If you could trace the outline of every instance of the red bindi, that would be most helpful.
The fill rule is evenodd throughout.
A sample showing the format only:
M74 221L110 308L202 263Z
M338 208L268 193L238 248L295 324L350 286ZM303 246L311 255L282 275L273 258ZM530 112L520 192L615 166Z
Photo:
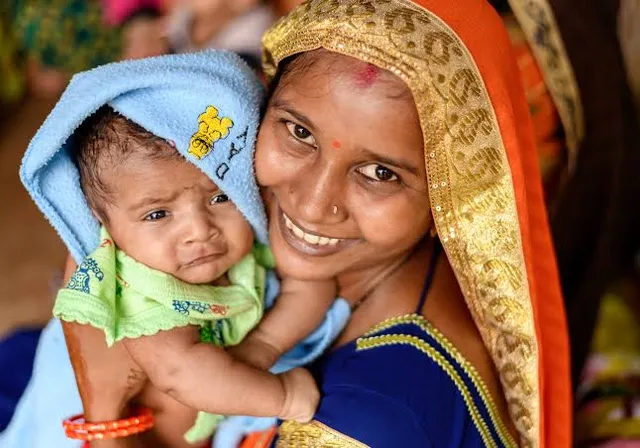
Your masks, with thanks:
M332 144L335 149L340 149L341 147L341 142L336 140L334 140Z
M365 88L371 86L375 82L379 75L380 69L376 66L372 64L368 64L358 71L355 77L357 86Z

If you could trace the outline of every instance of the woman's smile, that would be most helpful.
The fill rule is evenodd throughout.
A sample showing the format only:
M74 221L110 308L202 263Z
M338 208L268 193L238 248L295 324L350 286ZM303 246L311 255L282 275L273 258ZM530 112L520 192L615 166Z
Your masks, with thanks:
M350 238L336 238L326 235L311 232L295 222L281 210L278 205L278 229L287 243L294 249L308 255L321 256L331 255L356 244L361 240Z
M286 228L292 230L296 237L302 239L311 244L316 245L324 246L328 244L331 245L335 245L341 240L339 239L326 237L311 233L298 226L283 212L282 215L285 222Z

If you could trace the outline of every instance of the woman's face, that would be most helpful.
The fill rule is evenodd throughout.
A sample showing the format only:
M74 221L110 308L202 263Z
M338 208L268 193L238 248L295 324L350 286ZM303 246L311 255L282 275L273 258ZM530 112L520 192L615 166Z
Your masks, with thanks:
M431 221L423 149L423 140L417 112L409 89L392 74L352 58L321 50L303 56L285 73L271 99L259 133L255 159L258 182L267 189L270 214L270 236L272 249L281 273L304 279L324 279L393 262L407 254L428 231Z

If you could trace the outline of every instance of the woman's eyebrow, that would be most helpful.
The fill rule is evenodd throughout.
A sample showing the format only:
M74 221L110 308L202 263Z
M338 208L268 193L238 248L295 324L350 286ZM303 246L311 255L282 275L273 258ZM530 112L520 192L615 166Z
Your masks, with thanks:
M293 109L289 103L281 99L276 99L271 102L271 107L285 112L296 118L299 122L314 131L314 126L311 120L303 114Z

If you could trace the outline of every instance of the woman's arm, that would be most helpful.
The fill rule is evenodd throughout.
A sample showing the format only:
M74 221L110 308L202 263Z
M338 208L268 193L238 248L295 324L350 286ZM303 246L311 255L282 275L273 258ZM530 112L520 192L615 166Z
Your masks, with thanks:
M337 288L335 280L321 281L306 281L290 278L282 278L281 283L281 292L274 305L266 314L255 329L238 345L228 350L235 357L240 360L262 369L268 369L273 366L280 356L287 352L315 330L322 322L328 310L335 300Z
M88 325L62 321L62 325L78 388L83 404L86 420L95 422L121 419L128 416L128 402L138 394L147 381L145 375L135 363L122 344L117 343L111 348L107 347L103 332ZM138 437L124 438L92 442L92 448L141 448L145 446ZM76 269L76 265L69 255L66 263L64 279L65 284Z

